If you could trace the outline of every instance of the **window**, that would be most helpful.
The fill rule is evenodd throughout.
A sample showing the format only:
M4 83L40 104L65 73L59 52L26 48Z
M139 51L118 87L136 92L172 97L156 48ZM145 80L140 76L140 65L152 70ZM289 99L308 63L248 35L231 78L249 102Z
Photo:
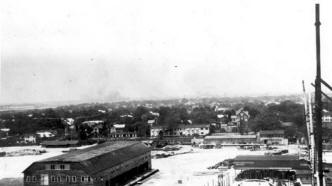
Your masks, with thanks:
M81 179L82 182L91 182L92 180L93 179L89 176L82 176Z
M72 182L76 182L77 180L76 176L72 176Z
M26 182L30 182L30 176L26 176Z
M51 182L55 182L56 181L55 176L51 176Z
M56 181L59 182L61 182L61 176L57 176L57 177Z
M50 167L51 170L55 170L55 165L53 163Z
M37 180L36 176L32 176L32 182L36 182Z
M70 176L66 176L66 182L70 182Z
M62 164L61 163L60 168L61 170L65 170L66 168L66 166Z

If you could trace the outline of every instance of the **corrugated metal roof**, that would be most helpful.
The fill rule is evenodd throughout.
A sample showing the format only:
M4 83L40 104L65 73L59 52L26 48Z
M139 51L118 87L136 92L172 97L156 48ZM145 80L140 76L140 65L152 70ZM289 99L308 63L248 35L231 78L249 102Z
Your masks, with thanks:
M256 137L256 135L226 135L224 136L206 136L205 139L250 139L248 138L252 139L255 139Z
M255 156L237 156L234 160L234 168L243 170L250 169L273 169L278 170L282 169L293 170L310 170L308 165L307 162L300 160L299 159L296 155L278 155L274 156L268 155L257 155Z
M291 161L295 160L299 160L298 156L294 155L240 155L235 158L235 161L249 160L262 161L278 161L287 160Z
M107 142L99 145L84 149L75 151L61 155L53 157L43 160L41 161L59 161L74 162L78 162L87 160L103 154L115 151L129 146L137 144L139 142L127 141L119 141L117 142Z
M67 162L77 163L81 164L85 172L90 174L94 174L107 169L144 154L145 153L150 152L150 148L140 142L126 141L118 141L114 142L106 142L102 144L88 148L71 152L58 156L53 157L39 161L34 163L23 172L28 170L33 164L44 163L53 163L51 162L57 163L61 162L66 163Z
M79 143L79 141L77 140L69 140L59 141L56 140L52 141L45 141L40 144L48 146L49 145L53 146L51 145L55 146L60 145L58 146L69 145L75 145Z

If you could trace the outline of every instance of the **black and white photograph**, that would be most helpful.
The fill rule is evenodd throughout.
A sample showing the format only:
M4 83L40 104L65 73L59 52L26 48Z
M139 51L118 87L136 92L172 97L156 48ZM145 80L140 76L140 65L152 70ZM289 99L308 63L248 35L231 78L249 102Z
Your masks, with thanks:
M0 186L332 186L332 72L332 1L327 0L111 0L0 0Z

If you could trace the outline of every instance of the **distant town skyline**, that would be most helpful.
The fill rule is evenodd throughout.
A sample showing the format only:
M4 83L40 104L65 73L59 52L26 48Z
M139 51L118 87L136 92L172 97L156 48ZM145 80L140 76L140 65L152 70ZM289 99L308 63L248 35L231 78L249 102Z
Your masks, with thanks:
M100 1L79 0L69 1L62 0L54 1L34 0L30 1L12 0L1 1L1 94L0 104L69 101L113 101L119 99L155 99L205 97L224 97L300 94L302 90L301 80L305 80L308 89L312 90L310 84L315 78L315 53L314 0L298 0L290 1L284 0L274 1L254 0L250 1L236 0L214 0L206 2L197 0L169 1L150 0ZM321 0L322 75L325 80L332 83L332 74L328 73L332 66L332 55L329 51L332 47L332 37L327 33L332 33L332 1Z

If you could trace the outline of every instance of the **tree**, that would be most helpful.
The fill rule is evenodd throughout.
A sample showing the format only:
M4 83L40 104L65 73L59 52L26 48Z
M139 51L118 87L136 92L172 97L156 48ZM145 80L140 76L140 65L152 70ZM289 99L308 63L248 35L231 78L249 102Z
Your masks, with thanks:
M281 129L282 127L277 115L275 113L267 112L263 112L255 118L251 120L249 120L248 125L249 126L251 130L256 131L256 132L262 130L272 130Z
M208 107L204 106L206 107L200 107L196 108L191 112L190 117L193 121L195 123L202 124L207 123L216 122L217 118L216 114L212 108Z

